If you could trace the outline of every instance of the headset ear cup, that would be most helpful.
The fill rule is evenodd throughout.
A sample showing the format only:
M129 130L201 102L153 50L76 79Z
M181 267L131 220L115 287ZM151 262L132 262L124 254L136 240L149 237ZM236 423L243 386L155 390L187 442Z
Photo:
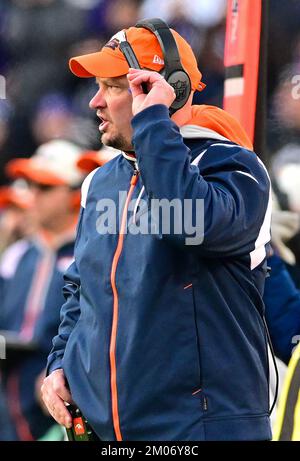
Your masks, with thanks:
M172 110L175 111L183 107L186 103L191 93L191 83L190 79L188 75L185 71L181 70L177 70L167 77L167 81L174 89L176 94L176 98L172 104L171 107Z

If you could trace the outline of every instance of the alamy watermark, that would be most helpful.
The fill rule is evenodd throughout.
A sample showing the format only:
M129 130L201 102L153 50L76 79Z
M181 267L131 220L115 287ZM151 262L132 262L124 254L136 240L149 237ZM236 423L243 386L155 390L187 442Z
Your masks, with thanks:
M292 352L293 354L298 345L300 341L300 335L295 335L294 337L293 335L292 342L291 340L292 344L295 344L295 346L292 350Z
M296 100L300 99L300 74L298 75L294 75L291 80L292 86L293 84L292 93L292 98Z
M6 99L6 80L4 76L2 75L0 75L0 100L2 99Z
M165 199L151 199L147 201L143 199L132 199L128 204L126 217L124 222L122 222L123 212L127 196L127 191L120 191L117 205L114 200L108 198L102 199L97 202L96 209L99 213L96 223L96 230L100 235L122 233L135 235L139 234L148 235L159 235L163 236L167 235L183 237L185 245L199 245L203 242L204 232L204 199L185 199L183 200L175 198L171 200Z
M6 340L4 336L0 335L0 360L2 359L6 359Z

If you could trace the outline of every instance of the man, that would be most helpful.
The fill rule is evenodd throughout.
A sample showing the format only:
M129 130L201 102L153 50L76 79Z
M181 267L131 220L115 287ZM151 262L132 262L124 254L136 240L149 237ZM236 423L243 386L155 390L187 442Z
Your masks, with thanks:
M14 159L8 165L8 174L14 178L23 178L28 181L33 197L33 210L30 217L35 220L37 231L31 237L20 240L6 249L1 259L0 274L2 280L1 289L0 329L7 335L7 358L4 362L4 386L10 417L13 423L15 435L11 438L17 440L35 440L44 435L53 424L52 418L42 409L39 398L36 394L36 382L45 367L45 361L51 347L51 340L59 325L59 312L62 301L63 273L73 259L75 230L80 199L80 188L82 181L82 175L76 165L81 152L80 148L73 144L62 140L54 140L39 147L31 159Z
M270 440L267 348L264 328L261 316L263 308L261 297L266 271L266 246L270 237L270 184L264 167L251 149L251 143L237 121L216 107L191 105L194 91L204 88L193 51L182 37L159 22L150 20L153 31L147 29L148 23L119 32L97 53L72 59L70 65L73 72L82 77L95 77L100 89L89 104L101 120L100 129L103 144L119 149L124 153L88 175L82 187L82 206L76 242L75 261L66 273L65 302L61 312L62 321L48 360L48 375L42 387L43 398L50 412L59 423L70 428L71 420L63 402L75 401L101 440ZM178 206L175 222L156 212L157 200ZM120 202L115 224L104 208ZM140 64L141 69L129 68L126 60ZM145 232L147 222L152 220L149 233ZM167 33L161 46L158 39Z

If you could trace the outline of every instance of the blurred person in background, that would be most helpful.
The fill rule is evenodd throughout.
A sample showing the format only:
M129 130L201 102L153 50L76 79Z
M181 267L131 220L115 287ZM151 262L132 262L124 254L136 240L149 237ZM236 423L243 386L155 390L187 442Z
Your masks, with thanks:
M289 2L284 2L277 0L269 0L269 10L268 33L269 38L268 51L268 89L268 97L272 96L280 81L283 69L292 63L299 61L300 54L299 43L299 30L300 2L297 0L289 0Z
M298 42L299 55L297 59L288 65L280 72L278 85L276 86L269 104L270 108L270 114L268 122L268 143L271 151L276 152L287 144L300 143L300 57L300 38Z
M14 360L7 359L3 376L7 404L14 427L14 440L35 440L41 438L53 425L53 421L43 409L35 389L45 366L45 361L51 345L51 339L57 330L59 322L59 312L62 301L63 274L73 259L75 231L80 200L80 188L83 176L76 166L82 149L64 140L55 140L40 146L31 159L14 159L7 165L8 173L12 178L23 178L27 180L33 195L34 214L37 226L37 230L33 237L18 241L7 249L2 256L0 270L3 280L1 295L0 329L9 332L13 332L21 341L33 345L33 351Z
M34 231L34 223L29 211L32 205L32 196L25 184L17 180L13 185L0 187L0 255L14 242L26 237L27 239ZM10 418L2 386L2 375L0 366L0 440L10 440L14 439L14 430ZM0 292L3 296L4 290L5 280L0 273ZM0 308L0 320L1 316L2 305Z
M296 371L299 367L295 365L296 358L292 358L288 371L283 364L288 365L292 354L300 338L300 268L299 264L300 248L300 181L300 144L296 142L291 142L286 144L272 156L271 172L273 187L277 194L273 193L272 234L272 246L275 252L268 259L268 265L270 269L270 275L266 280L264 294L264 298L266 318L272 342L277 359L277 365L279 373L279 402L272 416L274 424L274 440L299 440L299 435L293 435L289 422L300 421L300 415L294 414L297 402L291 395L295 389L295 382L300 382ZM285 117L286 122L290 118L289 112L294 105L295 101L291 101L290 86L285 88L286 103L287 107L282 107L282 111L289 115ZM271 391L274 390L274 380L271 379L271 387ZM292 377L291 368L296 372Z
M297 142L289 142L276 152L272 158L271 169L271 173L273 181L273 185L278 199L278 207L280 210L275 211L273 219L275 226L278 219L279 221L286 231L285 242L286 252L289 251L289 255L285 254L283 258L292 277L297 287L300 288L300 232L299 228L300 222L300 136ZM299 119L299 130L300 128L300 117ZM274 237L276 237L276 227L275 232Z
M266 317L276 355L285 363L289 362L292 351L295 346L294 340L300 333L300 244L300 144L289 143L282 148L273 156L271 167L272 184L276 192L273 197L274 205L272 220L272 245L275 253L267 259L271 270L270 275L266 280L264 294L264 300L266 308Z
M286 364L288 364L293 350L300 338L300 293L296 286L285 265L284 261L275 250L275 254L267 260L271 270L270 275L266 280L264 294L264 299L267 322L275 353L278 358Z
M266 280L264 293L265 313L269 331L274 349L279 376L279 400L275 410L272 415L272 419L274 430L273 440L300 440L300 417L299 406L300 372L300 292L287 269L295 266L295 255L286 244L300 229L299 213L281 210L275 201L275 207L272 220L272 244L274 251L273 255L267 259L270 270L270 275ZM271 367L270 382L270 392L274 394L275 382Z
M300 381L298 360L299 356L299 346L297 358L292 355L300 338L300 268L299 264L300 248L299 241L300 231L300 146L295 129L300 114L296 114L299 102L292 98L291 92L292 88L291 81L286 81L279 89L280 97L277 101L277 115L283 123L278 126L281 131L281 140L288 139L287 132L291 135L290 141L275 153L271 160L271 173L273 188L273 206L271 230L273 253L268 259L270 274L266 279L264 293L265 313L269 331L274 349L279 376L279 401L272 415L274 431L274 440L299 440L299 429L300 414L296 412L297 400L292 395L298 394ZM271 372L271 394L275 388ZM293 427L295 422L295 434Z
M273 155L271 165L271 174L276 195L274 193L274 206L272 220L272 245L275 253L268 259L268 264L271 270L265 284L264 297L267 324L276 356L282 361L279 362L280 384L279 400L276 410L273 441L300 441L300 431L299 393L300 385L300 281L300 138L299 99L292 97L292 74L285 80L281 82L275 94L276 112L280 134L279 138L281 142L285 141L282 147ZM282 362L289 367L282 373Z

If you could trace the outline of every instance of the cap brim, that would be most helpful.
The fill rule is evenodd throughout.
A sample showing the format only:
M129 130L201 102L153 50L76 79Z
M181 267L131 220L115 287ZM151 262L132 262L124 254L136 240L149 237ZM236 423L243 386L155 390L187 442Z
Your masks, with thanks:
M86 172L90 172L94 170L96 168L103 165L119 154L116 150L116 153L114 154L102 151L85 151L77 162L77 167Z
M48 171L36 167L33 161L29 159L14 159L9 162L6 166L6 172L8 176L14 179L21 178L34 182L45 185L66 185L66 182L62 179Z
M127 74L129 70L129 67L124 57L114 54L112 56L108 50L98 52L76 57L70 59L69 64L70 69L76 76L85 78L92 77L104 77L102 78L118 77Z
M89 153L84 155L78 160L77 165L78 168L85 172L90 172L94 170L96 168L103 165L103 162L99 161L97 157L97 153L96 152L94 153Z
M5 207L10 204L10 194L6 187L5 189L1 190L0 191L0 209Z
M18 194L15 191L8 187L4 187L0 189L0 209L5 208L9 206L14 206L21 209L27 209L30 207L32 203L30 199L26 193Z

